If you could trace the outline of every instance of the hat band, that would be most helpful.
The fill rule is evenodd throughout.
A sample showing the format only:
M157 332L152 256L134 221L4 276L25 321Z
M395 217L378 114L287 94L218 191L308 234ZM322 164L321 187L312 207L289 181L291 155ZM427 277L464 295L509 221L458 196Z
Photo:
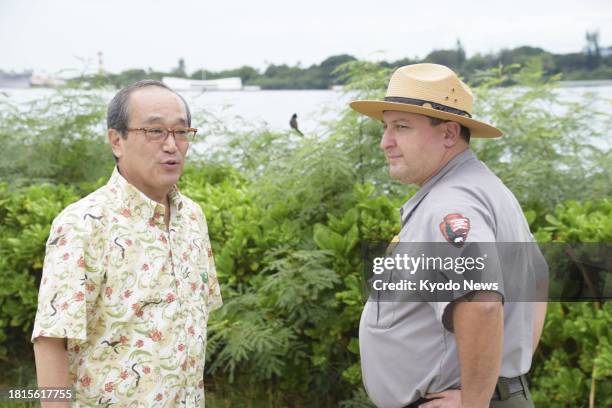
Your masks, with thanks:
M384 101L390 102L394 102L413 105L422 106L428 104L434 109L462 116L472 117L471 114L465 111L441 104L425 100L409 98L401 97L385 97Z

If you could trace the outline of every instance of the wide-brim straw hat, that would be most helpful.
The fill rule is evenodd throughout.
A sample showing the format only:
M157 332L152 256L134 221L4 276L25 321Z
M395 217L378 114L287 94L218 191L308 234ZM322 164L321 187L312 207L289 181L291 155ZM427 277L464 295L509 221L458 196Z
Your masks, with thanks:
M456 122L470 129L471 137L482 138L492 138L501 136L502 132L497 128L486 123L472 118L473 100L473 94L469 88L451 69L442 65L426 63L422 63L400 67L393 74L390 80L384 100L358 100L350 103L351 108L358 112L382 121L384 111L403 111Z

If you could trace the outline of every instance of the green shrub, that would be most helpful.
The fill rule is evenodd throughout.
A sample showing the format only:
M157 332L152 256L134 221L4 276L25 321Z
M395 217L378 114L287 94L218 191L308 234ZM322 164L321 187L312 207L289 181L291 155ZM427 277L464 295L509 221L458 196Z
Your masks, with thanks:
M37 294L40 281L46 243L52 220L64 207L80 198L72 188L47 184L36 185L19 190L10 189L6 184L0 182L0 361L10 361L14 364L11 371L3 370L0 374L0 385L5 377L12 376L21 377L20 362L31 360L32 355L30 341L31 331L37 306Z
M547 316L539 348L535 354L532 373L534 401L544 406L559 407L573 407L586 406L591 395L597 406L612 406L612 305L609 301L605 303L583 302L551 302L548 307ZM535 233L539 242L604 243L612 243L612 203L608 198L600 201L579 203L572 201L559 205L554 212L545 216L546 224L541 226Z
M363 302L361 241L387 241L399 231L398 207L415 191L389 179L382 154L377 147L381 132L381 125L347 110L325 136L299 138L293 134L264 132L229 136L229 144L187 167L180 184L183 193L200 203L206 213L225 306L211 315L209 335L206 381L210 406L236 406L252 400L251 406L329 406L360 407L369 406L362 387L357 334ZM36 308L36 296L46 241L52 218L70 203L102 183L113 165L107 147L95 135L103 132L101 103L90 96L64 94L22 115L6 100L0 110L0 138L8 149L0 168L0 258L0 360L6 368L0 374L0 384L32 384L34 375L18 374L23 361L31 361L30 334ZM557 115L547 107L556 100L551 86L543 82L537 63L524 69L502 68L480 78L481 111L505 131L507 138L473 144L476 151L517 194L538 241L611 242L610 153L595 149L583 135L595 130L589 127L590 105L571 104L571 115ZM534 399L543 406L585 406L591 394L599 406L611 405L610 305L586 303L552 303L533 369ZM371 64L356 61L343 67L350 89L371 97L380 96L389 73ZM509 76L519 86L500 93L492 85L508 82ZM22 129L26 143L22 147L13 139L15 129ZM592 203L575 202L586 194L595 199ZM26 185L46 180L59 183Z
M114 163L105 135L105 119L106 105L101 95L97 93L73 90L55 91L43 98L20 104L0 93L0 142L3 146L3 154L0 158L0 181L5 181L12 185L28 185L41 182L63 183L78 185L84 182L95 182L101 177L106 177Z

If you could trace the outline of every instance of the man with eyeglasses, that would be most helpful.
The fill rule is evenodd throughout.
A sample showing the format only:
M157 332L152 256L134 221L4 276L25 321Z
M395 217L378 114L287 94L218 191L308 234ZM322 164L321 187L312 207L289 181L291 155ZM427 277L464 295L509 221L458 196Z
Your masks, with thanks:
M182 171L188 149L197 132L191 125L190 111L184 99L159 81L140 81L119 91L109 104L107 117L108 137L117 165L107 185L66 208L54 221L48 241L33 336L39 387L70 387L75 390L77 406L204 406L204 390L203 379L208 313L222 304L205 217L200 207L179 192L176 186Z

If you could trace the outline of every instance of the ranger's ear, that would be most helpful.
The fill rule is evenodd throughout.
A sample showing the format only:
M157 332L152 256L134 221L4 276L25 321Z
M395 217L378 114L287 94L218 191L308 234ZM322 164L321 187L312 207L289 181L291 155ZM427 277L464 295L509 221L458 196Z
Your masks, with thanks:
M450 147L454 146L458 142L460 138L461 127L459 123L451 121L444 123L445 127L444 134L444 138L445 146Z

